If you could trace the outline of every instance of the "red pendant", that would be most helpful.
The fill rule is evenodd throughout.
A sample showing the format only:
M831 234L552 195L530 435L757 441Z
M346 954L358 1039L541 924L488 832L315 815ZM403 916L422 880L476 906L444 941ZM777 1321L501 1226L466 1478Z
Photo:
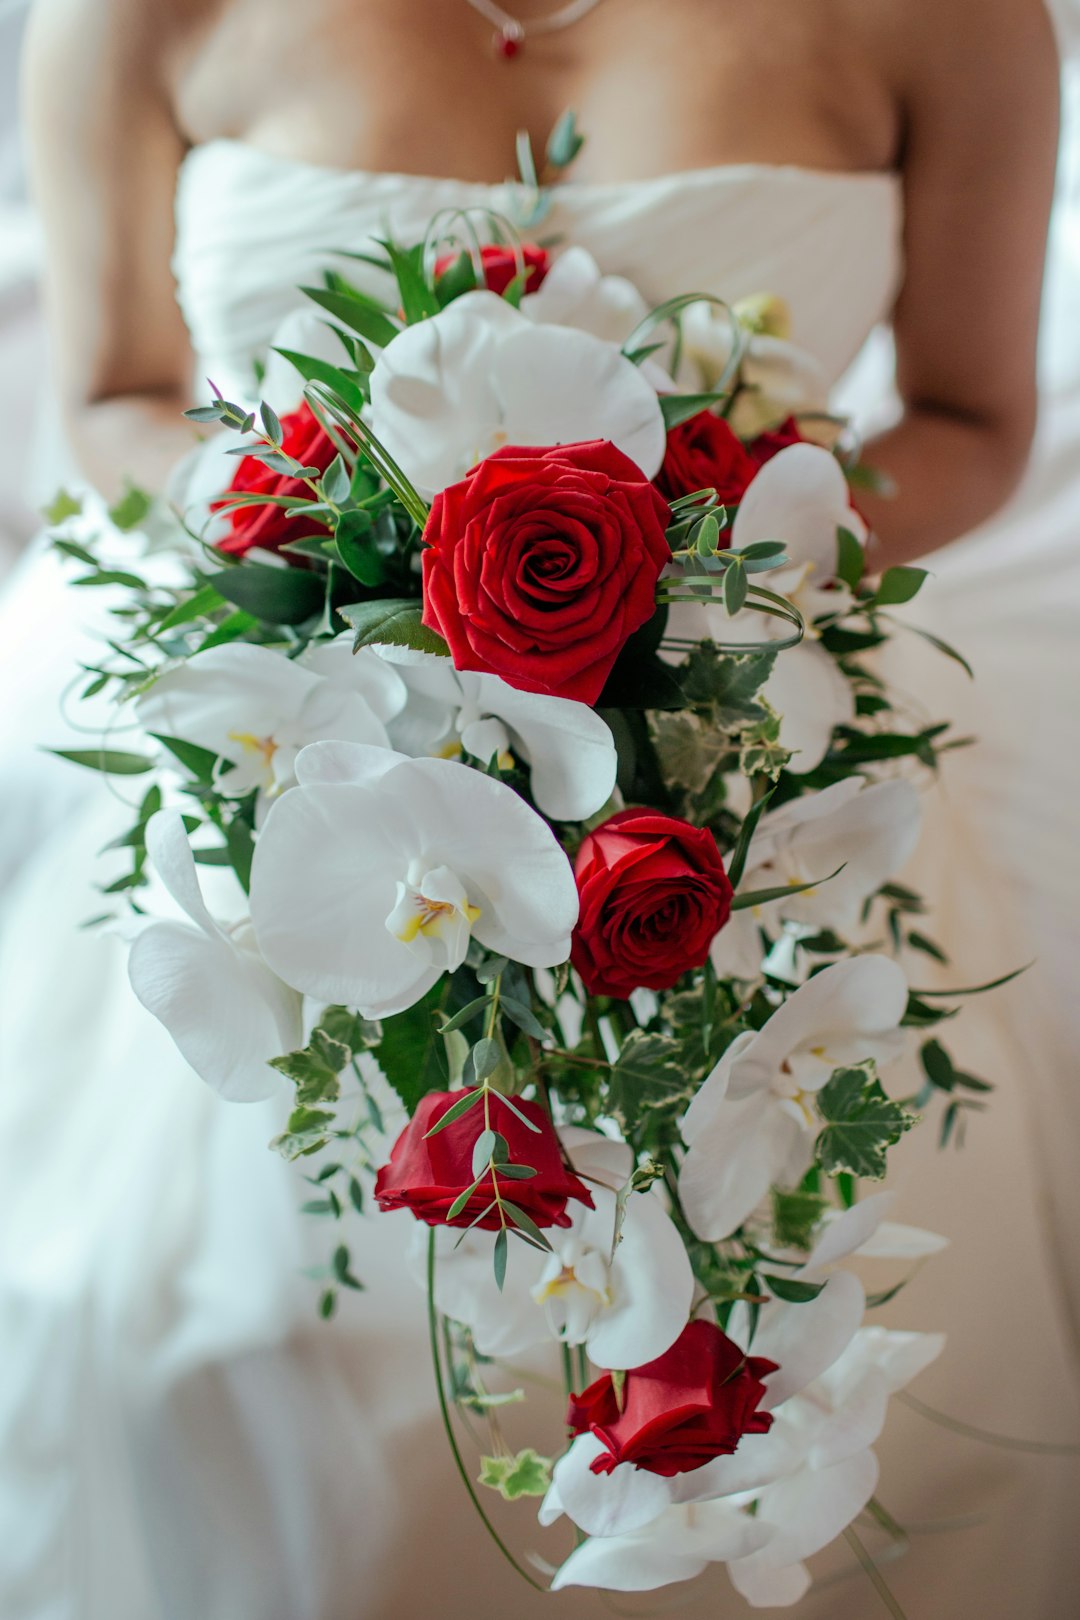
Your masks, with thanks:
M507 29L499 32L494 36L493 43L496 54L507 60L512 60L520 54L524 45L524 38L521 33Z

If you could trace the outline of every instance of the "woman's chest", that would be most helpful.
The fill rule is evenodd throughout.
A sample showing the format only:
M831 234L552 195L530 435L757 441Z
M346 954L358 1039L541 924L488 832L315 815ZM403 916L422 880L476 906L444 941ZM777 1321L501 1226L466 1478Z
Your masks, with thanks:
M179 122L194 143L230 135L282 155L337 167L457 175L466 180L498 180L511 168L516 132L527 128L538 151L561 111L573 105L588 141L574 175L582 179L621 180L726 163L793 163L823 169L887 169L897 154L898 115L854 0L758 0L601 0L569 28L529 33L529 23L560 9L546 0L516 0L525 31L523 48L510 60L493 49L494 25L467 0L311 0L302 9L281 0L224 0L180 54L172 73Z

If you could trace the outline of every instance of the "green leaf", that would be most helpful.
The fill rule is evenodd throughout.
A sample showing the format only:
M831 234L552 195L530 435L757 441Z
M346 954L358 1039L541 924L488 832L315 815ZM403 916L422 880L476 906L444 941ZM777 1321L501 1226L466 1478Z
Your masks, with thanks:
M142 755L131 752L101 749L55 749L47 751L72 763L107 774L128 776L144 774L154 769L154 761Z
M381 1021L382 1038L377 1049L377 1060L387 1079L411 1115L422 1098L431 1091L446 1089L449 1077L445 1045L433 1015L445 1005L449 986L445 980L435 985L414 1007ZM464 1101L477 1101L480 1093L463 1094ZM445 1115L438 1128L449 1122Z
M382 583L385 569L374 539L372 518L363 511L350 510L345 512L337 523L335 535L336 550L341 563L352 576L365 586L375 587Z
M306 569L273 567L257 564L241 564L210 574L207 581L223 598L265 623L294 625L302 623L319 612L323 605L325 586L320 576Z
M181 601L153 626L153 634L155 638L167 631L201 617L207 616L219 610L224 604L224 600L214 586L204 585Z
M286 1131L272 1140L269 1146L286 1159L291 1161L318 1151L325 1145L334 1126L334 1116L331 1112L302 1107L293 1110L287 1123Z
M270 1060L270 1066L293 1081L297 1089L297 1103L304 1107L323 1102L336 1102L340 1094L340 1073L350 1061L352 1055L348 1047L334 1040L322 1028L315 1028L306 1047Z
M508 1253L508 1240L505 1228L501 1228L497 1234L493 1251L493 1263L495 1279L498 1290L502 1292L505 1282Z
M51 525L59 525L71 517L80 515L83 509L82 499L72 495L62 487L47 506L43 508L42 514L46 522ZM93 561L92 557L79 560Z
M659 401L666 431L669 432L675 427L715 405L726 401L729 396L725 393L708 392L708 393L660 395Z
M229 861L240 884L246 895L249 891L251 869L254 853L254 841L252 828L242 816L237 816L226 826L225 833Z
M1028 963L1021 967L991 981L971 987L940 989L923 989L911 991L912 996L923 998L961 998L983 994L1006 985L1028 971L1034 963Z
M544 1039L547 1033L530 1008L517 998L504 993L501 998L501 1007L506 1016L527 1035L538 1040Z
M413 324L439 313L440 305L434 289L425 276L422 263L423 253L422 244L410 249L402 249L389 240L382 240L380 245L384 247L398 284L402 307L407 324Z
M746 603L749 585L745 570L742 566L732 563L725 572L723 578L723 597L725 609L729 617L734 617Z
M318 1022L317 1028L325 1033L328 1038L344 1047L354 1056L364 1051L370 1050L378 1043L380 1032L378 1025L365 1019L348 1007L333 1004L325 1009Z
M125 484L125 491L120 500L108 509L108 515L113 524L122 531L126 532L136 528L148 515L153 505L153 497L129 481Z
M777 654L766 649L739 655L721 653L712 642L703 642L691 652L682 669L682 685L686 702L696 709L707 710L709 721L721 730L730 731L763 720L766 711L756 699L772 672Z
M882 577L875 596L869 605L874 608L879 607L898 605L908 602L917 595L928 575L927 570L907 565L898 565L886 570Z
M837 1069L817 1096L818 1110L826 1123L816 1142L817 1161L830 1176L845 1172L858 1177L880 1181L886 1173L886 1152L918 1119L887 1096L878 1080L874 1063L868 1061L858 1065Z
M354 650L373 644L385 644L408 647L441 656L450 656L444 639L421 623L421 606L413 599L379 599L342 606L338 611L341 616L356 632Z
M181 739L169 737L162 734L151 733L153 737L174 756L197 781L207 784L212 783L217 756L211 751Z
M770 1291L779 1299L788 1303L807 1303L818 1297L826 1283L813 1283L789 1277L783 1277L762 1273L763 1281L768 1284Z
M744 872L750 845L758 824L774 793L775 788L770 788L755 802L744 819L735 845L728 860L727 867L728 877L733 889L737 888Z
M273 351L292 364L305 381L317 381L322 383L340 398L349 409L358 413L365 407L367 400L366 390L356 379L356 377L326 361L290 349L278 348Z
M826 1200L817 1193L803 1189L789 1191L773 1187L772 1192L772 1229L776 1243L783 1247L794 1247L808 1252L812 1247L814 1230L826 1208Z
M476 270L469 252L463 250L439 276L436 285L436 292L440 305L444 307L458 297L469 291L477 289L478 283Z
M483 1036L475 1045L472 1050L473 1062L476 1079L481 1082L495 1072L502 1060L502 1053L496 1040Z
M838 551L836 572L838 578L854 592L861 581L865 565L865 557L864 548L853 533L841 526L837 530L837 543Z
M658 1109L674 1109L689 1101L695 1086L679 1060L679 1043L671 1037L634 1030L626 1037L610 1077L608 1107L626 1128L632 1128L645 1112Z
M800 893L812 891L838 875L845 868L841 866L827 877L800 884L791 884L738 894L732 899L731 911L738 911L768 904L774 901L789 898Z
M120 586L133 590L146 590L146 583L141 577L127 571L98 569L95 573L74 579L71 583L74 587L97 587Z
M383 349L401 330L377 302L354 289L347 291L302 287L301 291L334 318L366 340Z
M506 1501L514 1501L523 1496L543 1497L551 1485L551 1459L543 1457L530 1447L521 1451L515 1456L482 1457L478 1482L482 1485L498 1491Z
M351 485L351 474L339 452L330 463L321 479L323 495L325 500L338 504L348 499Z
M570 166L584 145L584 138L577 129L576 114L572 108L568 108L561 114L553 128L547 142L545 154L547 164L554 169L562 170Z
M501 1207L512 1222L514 1231L528 1240L532 1245L545 1251L551 1252L551 1243L526 1211L504 1198Z

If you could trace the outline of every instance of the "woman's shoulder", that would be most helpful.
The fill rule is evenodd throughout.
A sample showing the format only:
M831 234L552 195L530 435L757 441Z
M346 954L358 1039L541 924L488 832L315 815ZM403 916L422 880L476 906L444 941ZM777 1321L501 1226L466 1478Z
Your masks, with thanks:
M842 0L851 17L851 23L869 45L907 73L914 65L924 78L952 72L960 60L971 64L1009 61L1021 64L1044 51L1054 41L1050 0Z

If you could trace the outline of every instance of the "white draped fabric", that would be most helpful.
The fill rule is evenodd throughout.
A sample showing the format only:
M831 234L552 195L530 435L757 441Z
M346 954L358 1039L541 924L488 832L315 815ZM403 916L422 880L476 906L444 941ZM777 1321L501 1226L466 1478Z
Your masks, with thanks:
M0 1611L6 1620L377 1620L392 1616L540 1615L548 1608L497 1561L450 1471L431 1393L421 1294L407 1273L408 1216L352 1218L345 1233L367 1291L322 1325L304 1268L325 1260L330 1230L298 1213L308 1191L300 1173L267 1151L282 1105L224 1105L193 1077L127 989L121 947L76 925L99 907L88 883L94 853L116 829L118 811L100 785L29 772L29 745L60 738L53 705L77 647L78 596L64 598L49 560L31 559L0 604L4 688L25 693L20 715L0 714L0 745L23 808L2 830L22 851L0 947ZM1079 1302L1074 1169L1080 1138L1076 972L1080 887L1071 817L1080 786L1071 683L1080 564L1064 446L1079 443L1077 374L1049 409L1035 500L942 557L921 618L973 655L981 681L970 693L913 640L897 650L896 677L983 737L981 751L955 756L920 876L943 903L943 931L965 983L1040 956L1024 986L970 1008L956 1051L999 1083L992 1112L973 1121L966 1150L935 1160L932 1125L898 1152L901 1218L947 1232L953 1243L888 1310L894 1324L949 1331L951 1348L917 1393L960 1419L1042 1439L1080 1438L1070 1301ZM731 298L768 289L791 303L796 336L838 379L888 310L901 275L901 186L891 177L740 166L630 185L560 187L543 231L583 242L607 270L628 274L652 301L691 287ZM386 227L407 238L447 204L506 207L506 190L417 177L350 174L269 157L240 142L217 141L190 155L179 186L176 272L202 375L242 392L279 319L334 249L356 249ZM1075 1463L983 1448L898 1410L882 1448L885 1505L923 1530L889 1576L912 1615L978 1614L981 1620L1067 1620L1080 1573L1073 1515ZM799 1611L813 1620L863 1620L876 1601L838 1552L823 1563L840 1577ZM619 1603L633 1614L738 1615L743 1607L719 1575L699 1589ZM515 1545L541 1546L526 1507L509 1519ZM606 1612L587 1592L558 1600L567 1617Z

